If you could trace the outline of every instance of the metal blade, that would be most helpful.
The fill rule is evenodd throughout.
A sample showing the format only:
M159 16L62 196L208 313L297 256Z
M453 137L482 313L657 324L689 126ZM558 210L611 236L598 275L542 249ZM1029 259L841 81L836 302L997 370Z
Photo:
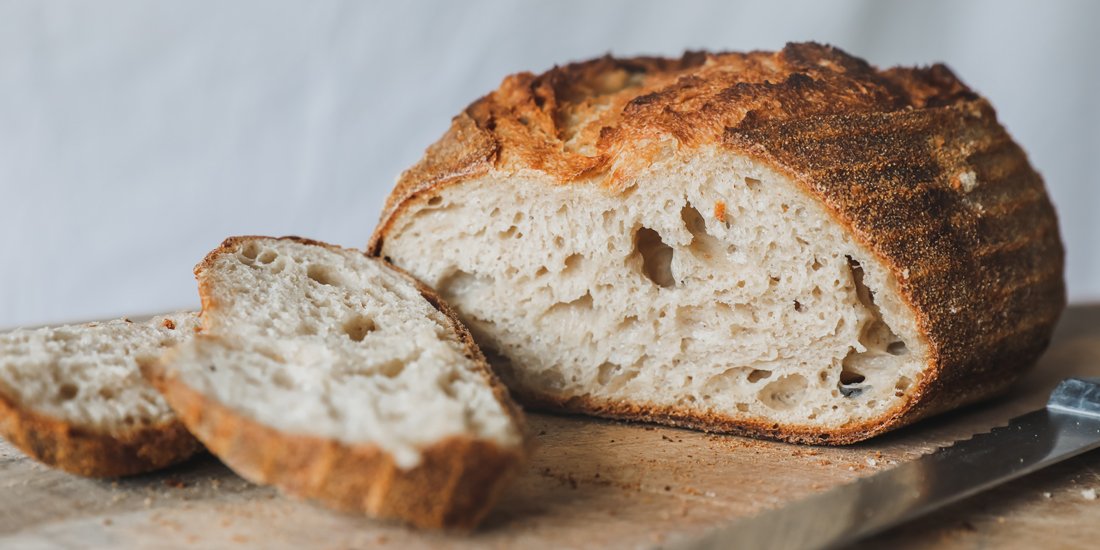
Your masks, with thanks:
M968 496L1090 450L1100 447L1100 384L1093 380L1070 379L1063 382L1054 393L1047 407L1013 419L1008 425L957 443L916 460L808 498L785 507L743 520L711 532L682 546L688 548L814 549L835 547L850 543Z

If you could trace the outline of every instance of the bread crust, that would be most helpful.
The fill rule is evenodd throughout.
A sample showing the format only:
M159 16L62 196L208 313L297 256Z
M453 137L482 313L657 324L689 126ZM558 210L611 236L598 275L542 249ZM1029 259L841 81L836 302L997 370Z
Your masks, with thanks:
M51 467L81 476L106 478L134 475L161 469L182 462L202 450L202 446L178 420L138 427L119 433L108 433L95 428L76 425L19 405L12 397L0 392L0 435L31 457Z
M493 442L464 436L451 437L421 449L422 461L411 470L401 470L389 453L373 445L343 443L332 439L283 432L266 426L191 388L173 375L171 351L156 362L142 364L142 374L159 390L189 430L232 469L250 481L274 485L286 493L313 500L337 510L404 522L418 527L472 530L487 514L502 489L518 473L531 449L532 439L527 435L522 413L488 365L472 337L450 308L431 290L401 270L394 270L417 286L424 298L443 314L464 345L466 355L478 365L485 381L524 437L523 445L506 449ZM202 276L219 254L230 253L243 242L269 237L242 236L228 238L196 267L204 311L217 307ZM341 251L340 247L297 237L279 238Z
M1040 177L998 121L991 105L961 82L945 65L880 70L835 48L812 43L796 43L778 52L722 53L689 52L679 59L606 57L556 68L537 76L525 72L507 77L498 89L473 103L455 118L449 131L427 150L424 159L403 174L388 199L367 251L384 257L384 241L393 224L413 204L428 199L444 187L479 176L537 171L562 184L601 185L620 190L671 140L680 155L701 147L717 147L766 165L794 181L891 272L928 348L926 375L906 392L906 401L881 417L831 430L794 426L777 427L673 407L660 408L583 398L560 402L541 395L519 396L523 401L555 409L763 436L796 442L843 443L858 441L927 416L991 396L1003 390L1042 354L1065 304L1064 253L1054 211Z

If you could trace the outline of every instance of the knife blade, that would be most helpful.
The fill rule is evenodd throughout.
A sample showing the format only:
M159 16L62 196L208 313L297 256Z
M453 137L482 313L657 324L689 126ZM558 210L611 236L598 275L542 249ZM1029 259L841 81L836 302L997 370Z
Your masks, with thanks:
M787 506L738 521L682 543L678 547L695 549L740 548L785 550L834 548L851 543L969 496L1096 448L1100 447L1100 378L1069 378L1061 382L1052 393L1045 407L1012 419L1008 425L940 449L921 458L807 498Z

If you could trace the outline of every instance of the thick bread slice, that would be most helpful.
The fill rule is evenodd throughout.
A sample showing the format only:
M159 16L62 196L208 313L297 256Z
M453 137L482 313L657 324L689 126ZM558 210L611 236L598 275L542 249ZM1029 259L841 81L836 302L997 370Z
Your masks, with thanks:
M15 331L0 335L0 435L32 457L48 465L74 474L97 477L115 477L152 471L181 461L201 450L201 445L189 434L157 391L142 378L136 360L157 357L164 349L191 338L199 326L195 313L180 313L137 323L122 319L108 322Z
M363 253L296 238L237 237L228 240L195 268L202 299L204 335L143 367L144 372L207 448L243 477L341 510L401 520L423 527L473 528L526 456L521 414L491 371L468 333L440 300L412 278Z
M1038 174L999 123L991 106L942 66L879 70L836 49L815 44L791 44L779 52L687 54L682 59L602 59L507 77L499 88L455 117L450 131L397 184L368 248L436 289L457 311L519 399L543 407L813 443L849 443L997 393L1011 382L1042 353L1064 304L1063 255L1055 214Z

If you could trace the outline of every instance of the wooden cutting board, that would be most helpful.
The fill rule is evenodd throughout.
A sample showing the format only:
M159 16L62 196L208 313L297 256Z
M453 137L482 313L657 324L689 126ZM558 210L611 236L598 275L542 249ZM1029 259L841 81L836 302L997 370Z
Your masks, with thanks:
M1100 305L1072 308L1065 314L1052 345L1038 367L1004 398L933 419L862 444L841 448L799 446L668 428L573 417L531 415L530 422L540 446L530 466L497 506L482 530L470 535L421 533L403 527L337 514L243 481L209 455L166 472L116 481L88 480L53 471L33 462L9 445L0 441L0 548L53 547L232 548L417 548L514 547L591 548L659 546L715 525L772 508L914 458L941 445L981 432L1042 404L1057 381L1068 376L1100 376ZM1090 548L1100 542L1100 499L1088 500L1091 488L1100 493L1100 453L1091 453L989 492L868 541L867 547L1023 548Z

